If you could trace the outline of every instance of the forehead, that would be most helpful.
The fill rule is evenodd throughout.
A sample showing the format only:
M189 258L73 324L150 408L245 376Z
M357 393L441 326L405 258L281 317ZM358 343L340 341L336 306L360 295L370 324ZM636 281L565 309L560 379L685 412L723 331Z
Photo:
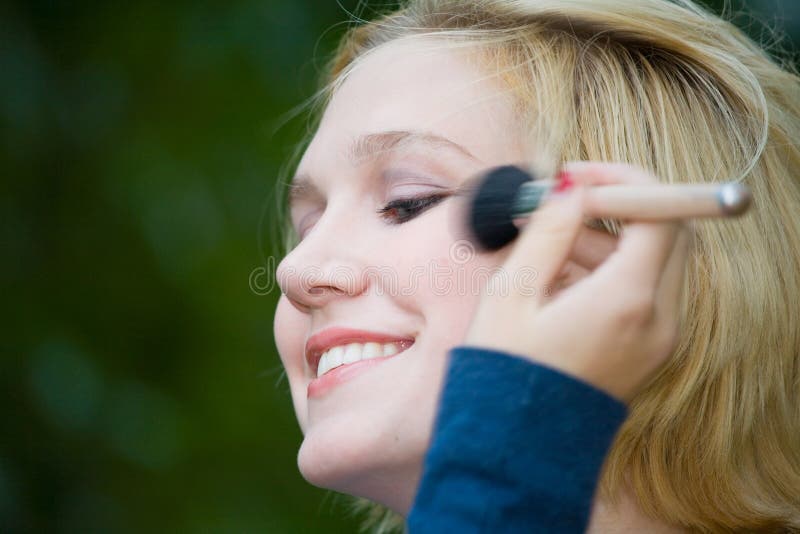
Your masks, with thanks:
M513 124L513 106L510 93L491 72L481 66L474 49L448 46L442 39L416 38L411 40L393 41L374 50L356 62L332 97L304 160L312 159L316 156L332 156L344 161L347 151L344 147L358 137L385 131L424 131L450 139L466 147L480 159L486 161L515 157L518 151Z

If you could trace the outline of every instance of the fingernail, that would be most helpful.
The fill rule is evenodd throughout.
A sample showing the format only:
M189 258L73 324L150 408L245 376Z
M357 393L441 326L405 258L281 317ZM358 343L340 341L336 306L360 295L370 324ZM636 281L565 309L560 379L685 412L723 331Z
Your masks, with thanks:
M575 184L570 174L566 171L562 171L556 176L557 184L553 189L553 193L564 193L571 189Z

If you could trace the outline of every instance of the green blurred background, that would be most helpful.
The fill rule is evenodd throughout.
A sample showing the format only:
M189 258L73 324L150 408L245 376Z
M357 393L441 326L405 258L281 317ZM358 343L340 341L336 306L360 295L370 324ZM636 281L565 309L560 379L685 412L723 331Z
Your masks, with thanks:
M250 273L278 251L268 229L278 171L303 133L302 120L278 129L286 113L312 93L319 69L349 21L348 11L372 12L363 2L238 0L226 2L4 2L0 8L0 216L2 325L0 461L0 532L356 532L358 522L347 515L346 498L309 486L298 474L294 458L301 439L273 341L272 316L278 292L258 296L248 284ZM796 0L747 1L749 14L796 37L800 34L800 6ZM757 39L766 38L761 25L748 16L736 18Z

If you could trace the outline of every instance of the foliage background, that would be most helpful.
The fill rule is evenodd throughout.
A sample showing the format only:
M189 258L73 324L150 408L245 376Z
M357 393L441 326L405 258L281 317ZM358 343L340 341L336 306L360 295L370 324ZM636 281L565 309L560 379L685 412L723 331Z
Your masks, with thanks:
M2 301L0 355L0 532L355 532L358 522L346 515L342 497L309 486L296 471L295 454L301 439L272 338L272 314L278 291L260 297L250 290L247 277L275 251L275 243L261 236L272 205L278 169L302 134L300 127L277 128L284 114L311 94L319 69L360 3L322 0L258 0L153 2L16 1L0 5L0 297ZM758 20L800 38L800 5L794 0L763 0L731 5L750 14L735 19L758 40L767 39ZM359 6L368 19L372 8Z

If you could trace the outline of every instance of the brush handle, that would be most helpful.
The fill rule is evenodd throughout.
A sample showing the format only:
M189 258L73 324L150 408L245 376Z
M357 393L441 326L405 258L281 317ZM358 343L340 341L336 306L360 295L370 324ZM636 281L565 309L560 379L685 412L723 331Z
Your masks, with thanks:
M596 218L610 218L651 222L704 217L726 217L739 215L745 212L749 206L752 198L749 189L742 184L732 182L728 183L655 185L613 185L588 187L586 191L584 209L586 216ZM552 192L552 183L528 182L522 186L520 193L512 211L514 219L524 217L538 207L540 201Z

